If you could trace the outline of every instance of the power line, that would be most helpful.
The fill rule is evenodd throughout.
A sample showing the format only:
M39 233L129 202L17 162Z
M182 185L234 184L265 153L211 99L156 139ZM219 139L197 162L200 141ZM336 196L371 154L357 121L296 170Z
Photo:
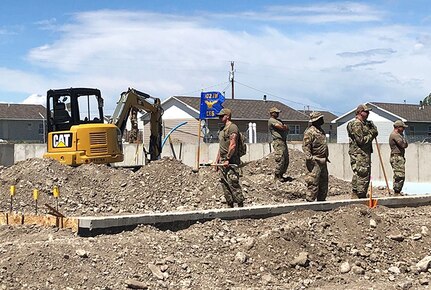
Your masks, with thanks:
M227 84L226 88L230 85L230 81L226 82L225 82L213 85L203 88L190 92L184 93L179 95L188 95L198 92L219 86Z
M262 90L258 89L248 85L242 83L235 80L235 82L243 86L251 89L262 93L279 99L292 103L303 106L307 107L311 107L322 110L327 111L327 109L325 108L314 106L310 106L307 104L302 103L290 100L279 96ZM333 111L338 114L342 114L341 112L337 112Z

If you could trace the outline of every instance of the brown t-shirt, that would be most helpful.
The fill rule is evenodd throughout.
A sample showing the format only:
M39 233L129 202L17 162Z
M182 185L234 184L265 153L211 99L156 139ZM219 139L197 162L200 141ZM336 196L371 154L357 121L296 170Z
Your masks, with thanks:
M273 138L273 140L281 140L286 141L288 132L286 131L280 130L274 126L278 124L283 125L283 123L280 119L276 119L272 117L268 120L268 127L271 134Z
M238 138L239 134L239 130L236 124L232 123L230 123L230 124L224 127L222 127L219 133L219 148L221 162L222 161L226 160L227 155L230 143L230 138L231 134L236 133ZM237 161L238 154L238 150L236 149L234 153L231 157L230 159L230 163L234 163L234 161Z
M403 156L404 156L405 152L405 148L409 147L408 146L407 140L406 140L404 136L403 136L397 132L394 131L390 134L389 139L389 143L391 150L391 155L394 154L399 154Z

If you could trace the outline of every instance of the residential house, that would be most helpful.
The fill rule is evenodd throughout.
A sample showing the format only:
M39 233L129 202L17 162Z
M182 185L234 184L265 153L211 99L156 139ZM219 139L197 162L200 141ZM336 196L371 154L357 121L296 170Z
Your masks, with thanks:
M401 120L409 126L405 131L405 135L409 142L420 142L430 140L431 134L431 106L427 105L406 104L394 103L369 102L367 103L372 109L368 118L368 119L374 122L378 129L379 133L377 140L381 143L388 143L389 136L393 129L393 123L397 120ZM355 118L356 107L343 115L332 121L337 127L337 143L349 143L346 126L349 122Z
M0 103L0 138L5 142L13 142L42 143L46 143L46 108L41 105L19 104L14 104Z
M268 129L269 109L275 106L281 110L280 117L290 127L289 137L288 141L302 141L303 133L307 127L309 119L307 115L277 101L241 99L226 99L222 106L232 109L232 119L238 126L240 131L248 138L249 124L256 123L256 138L255 142L269 142L271 139ZM164 110L163 119L164 135L168 134L171 129L183 122L188 123L178 128L171 136L172 142L191 143L197 142L199 126L200 98L196 97L174 96L161 103ZM218 142L218 132L222 124L218 118L205 120L202 130L201 136L203 142ZM149 114L144 114L142 118L144 121L144 144L148 143L150 133L149 128Z

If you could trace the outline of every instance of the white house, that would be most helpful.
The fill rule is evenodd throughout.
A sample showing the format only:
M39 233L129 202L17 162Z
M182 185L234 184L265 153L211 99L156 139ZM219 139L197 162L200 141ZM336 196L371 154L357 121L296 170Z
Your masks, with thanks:
M376 140L380 143L388 143L389 136L393 129L393 123L397 120L401 120L406 123L409 127L405 130L405 134L409 142L414 142L426 140L431 134L431 106L423 105L389 103L369 102L365 103L372 108L372 110L369 115L368 119L374 122L378 129L379 134ZM356 107L332 121L337 126L337 143L348 143L347 124L355 118Z

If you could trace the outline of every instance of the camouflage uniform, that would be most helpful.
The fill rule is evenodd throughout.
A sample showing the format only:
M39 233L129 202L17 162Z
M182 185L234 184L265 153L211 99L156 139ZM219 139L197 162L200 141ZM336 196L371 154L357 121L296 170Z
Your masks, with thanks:
M227 204L232 208L236 202L239 206L243 206L244 198L240 184L239 179L239 169L231 166L227 167L220 167L220 179ZM219 144L220 162L227 161L227 155L230 142L230 138L231 134L236 133L239 137L239 130L236 124L232 123L222 128L219 133ZM241 161L237 149L229 160L229 163L239 165Z
M404 136L397 132L393 131L389 137L389 143L391 150L390 159L390 163L393 169L393 189L396 194L400 193L403 187L405 179L405 150L408 146L408 143ZM400 122L404 128L405 126L403 122ZM399 120L393 125L395 126Z
M352 186L353 195L354 194L361 199L366 197L370 181L371 165L372 141L377 137L378 133L376 126L372 122L367 120L363 122L357 118L356 119L348 123L347 128L349 139L349 151L351 166L353 171Z
M326 198L328 190L328 175L327 162L329 153L325 133L322 129L311 124L304 133L303 144L302 148L306 159L306 165L308 172L306 179L308 190L306 197L306 201L314 201L317 197L317 201L324 201Z
M282 178L284 173L286 173L289 163L289 154L287 144L287 132L278 129L273 126L277 124L283 125L282 121L278 119L271 117L268 121L268 127L273 139L272 145L274 150L276 166L275 170L275 174L276 178Z

